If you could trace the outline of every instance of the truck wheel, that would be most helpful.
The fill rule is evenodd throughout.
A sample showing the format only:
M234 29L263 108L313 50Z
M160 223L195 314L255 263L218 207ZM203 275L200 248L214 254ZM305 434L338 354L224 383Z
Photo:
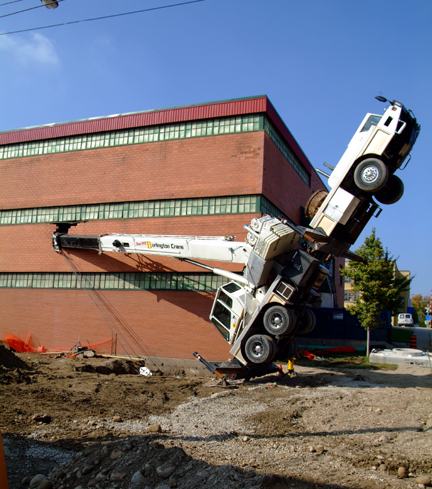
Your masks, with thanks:
M314 312L310 308L306 308L299 318L299 322L298 320L299 326L297 332L297 334L307 334L309 333L315 328L316 324L316 316Z
M263 324L265 329L269 334L274 335L284 335L293 332L296 322L297 317L295 313L292 309L288 309L280 305L275 305L268 308L264 314L263 319Z
M389 205L397 202L402 196L404 192L404 185L401 179L395 175L391 175L386 185L375 194L375 197L380 203Z
M249 337L245 344L244 351L246 357L249 362L255 364L260 364L267 363L271 362L274 358L276 353L276 345L274 341L270 336L257 334Z
M304 213L306 218L311 220L315 215L324 200L327 196L329 192L322 190L317 190L310 196L306 204Z
M388 170L383 161L377 158L366 158L357 165L354 171L354 182L359 189L368 192L374 192L380 190L385 184L388 178Z

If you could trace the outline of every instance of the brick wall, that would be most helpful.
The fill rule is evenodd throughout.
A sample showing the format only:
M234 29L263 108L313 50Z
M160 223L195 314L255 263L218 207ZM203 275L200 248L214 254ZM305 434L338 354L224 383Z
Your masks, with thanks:
M262 193L287 215L296 222L300 222L301 215L301 211L300 207L305 205L310 195L317 190L325 187L317 175L313 172L311 175L311 183L310 187L307 186L291 166L290 166L269 137L265 134L264 149L264 167L263 176Z
M246 194L261 194L264 132L256 132L230 135L122 146L117 147L13 159L0 161L0 208L4 209L109 202Z
M210 359L220 359L224 360L228 358L228 346L218 332L208 321L212 301L209 295L192 292L148 291L99 291L67 290L2 289L0 295L0 329L2 337L10 332L25 340L30 337L35 347L42 345L51 351L70 350L79 340L82 344L93 343L105 343L105 351L110 351L109 342L117 336L117 354L136 355L140 353L145 355L178 358L192 358L191 351L198 351Z

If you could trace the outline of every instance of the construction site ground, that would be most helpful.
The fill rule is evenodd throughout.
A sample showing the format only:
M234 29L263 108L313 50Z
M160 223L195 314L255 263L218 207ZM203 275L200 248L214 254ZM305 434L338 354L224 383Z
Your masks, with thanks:
M429 484L432 470L432 377L430 369L407 366L392 370L358 369L345 366L299 366L295 378L270 376L224 386L203 369L148 364L154 375L146 377L137 373L139 363L105 358L80 359L38 354L13 354L2 349L0 357L0 429L3 434L11 489L93 489L246 488L250 489L325 488L407 489Z

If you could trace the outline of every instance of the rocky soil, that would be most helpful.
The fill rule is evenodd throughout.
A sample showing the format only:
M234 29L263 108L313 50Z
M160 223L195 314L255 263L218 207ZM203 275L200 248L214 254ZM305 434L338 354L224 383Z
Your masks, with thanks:
M150 378L137 374L140 364L124 360L55 358L36 354L18 356L21 363L4 364L4 352L0 351L0 429L3 434L10 480L10 489L93 489L246 488L250 489L321 488L408 489L432 484L432 376L429 369L406 367L391 371L339 368L298 367L295 379L271 376L224 386L201 370L149 366L154 373Z

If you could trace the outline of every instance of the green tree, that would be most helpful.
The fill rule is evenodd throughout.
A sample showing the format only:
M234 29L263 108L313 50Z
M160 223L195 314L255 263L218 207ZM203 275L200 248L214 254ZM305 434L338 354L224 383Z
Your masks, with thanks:
M419 326L425 326L425 309L429 303L429 298L421 295L422 294L414 294L411 298L412 305L414 309L414 318L415 322L419 324Z
M358 293L358 298L349 311L357 317L367 333L366 354L369 355L370 331L382 324L382 312L387 311L393 313L397 312L402 302L401 293L408 289L411 279L404 277L397 273L396 261L383 246L381 241L376 235L375 229L373 229L371 235L367 237L362 245L356 252L364 261L350 261L343 271L343 275L352 280L353 291Z

